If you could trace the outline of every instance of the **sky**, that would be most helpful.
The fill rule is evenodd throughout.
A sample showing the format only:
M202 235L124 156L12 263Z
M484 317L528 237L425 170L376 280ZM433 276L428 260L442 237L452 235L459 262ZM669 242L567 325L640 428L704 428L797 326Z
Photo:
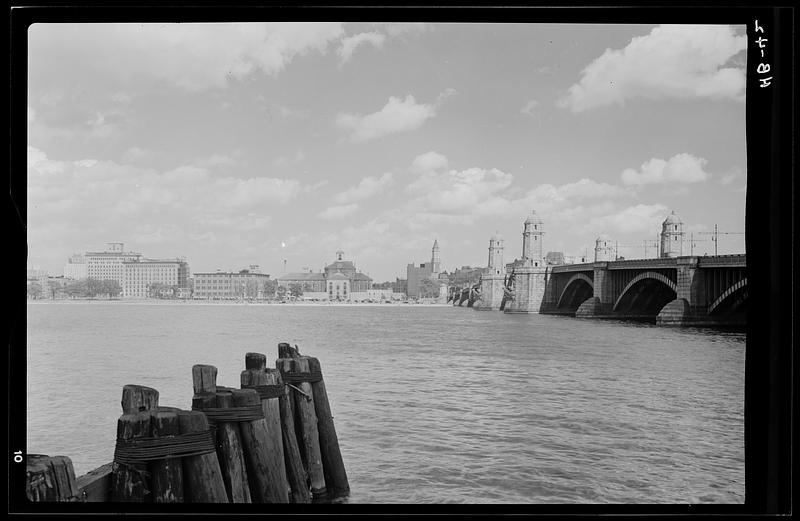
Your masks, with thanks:
M438 239L443 270L487 265L489 238L498 232L504 239L506 263L521 256L523 222L533 209L544 222L544 250L592 256L596 236L607 233L625 258L653 257L662 221L674 210L696 242L683 244L685 253L714 254L710 231L719 226L718 253L744 253L746 171L745 110L746 35L744 26L703 25L469 24L302 23L34 24L29 28L28 81L27 214L28 264L59 275L71 254L101 250L111 241L151 258L187 257L192 272L241 269L255 263L272 276L304 269L321 270L340 251L377 282L405 276L407 264L430 261L432 243Z

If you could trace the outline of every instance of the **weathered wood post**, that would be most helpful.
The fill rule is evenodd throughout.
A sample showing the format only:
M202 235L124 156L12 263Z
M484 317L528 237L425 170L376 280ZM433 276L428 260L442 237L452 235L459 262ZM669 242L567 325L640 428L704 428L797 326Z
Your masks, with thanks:
M311 383L316 414L318 421L318 425L321 455L325 481L329 495L333 498L349 495L350 488L340 449L325 385L319 360L314 357L308 357L309 369L312 374L319 374L318 379Z
M157 407L159 395L158 391L149 387L131 384L123 386L121 404L123 414L118 420L117 435L118 443L150 436L150 425L151 417L150 410ZM112 499L116 502L143 502L152 500L150 481L147 477L147 462L132 462L124 463L115 461L112 477Z
M67 456L50 456L34 454L29 454L26 459L26 495L29 500L37 502L56 502L79 501L80 499L72 462Z
M247 353L245 357L245 368L240 377L242 388L253 388L258 392L263 412L268 439L268 467L273 474L271 479L288 490L289 486L286 469L282 437L280 411L278 400L279 394L283 392L283 386L277 384L280 377L276 370L266 371L266 356L259 353ZM286 501L289 496L287 491Z
M152 479L152 501L159 503L165 503L184 502L184 484L181 457L160 459L150 463L149 469ZM172 410L168 408L157 407L151 411L151 434L152 438L175 436L180 433L179 419L177 410Z
M279 400L281 427L287 477L290 485L293 503L311 503L311 494L308 479L308 475L304 467L295 428L295 419L293 403L289 387L284 385L279 373L277 381L283 387L283 391L279 396Z
M251 503L251 497L239 426L237 422L219 421L213 423L218 459L228 500L232 503ZM229 409L233 407L233 398L229 389L216 385L217 368L213 366L199 364L192 367L194 395L191 408L198 410L205 410L225 408Z
M115 463L112 478L112 499L116 502L143 502L151 500L151 491L147 476L147 462L118 462L115 455ZM150 424L151 416L150 411L144 410L143 411L122 415L118 420L117 434L118 444L140 438L148 437L150 433Z
M294 411L299 429L298 437L301 447L301 453L309 479L312 497L321 497L326 495L326 488L319 444L319 435L311 385L307 382L301 382L291 378L291 373L308 373L308 361L300 358L279 358L276 363L285 384L292 389Z
M273 464L274 458L270 457L270 440L265 419L261 418L254 420L240 422L240 426L249 481L252 501L264 503L288 503L288 488L285 480L279 481L278 469ZM261 407L261 401L257 392L253 389L232 390L234 406L239 407ZM283 469L283 462L276 463Z
M185 496L188 502L199 503L227 503L228 499L223 480L218 458L216 452L182 457L184 483L185 487ZM178 413L180 433L185 434L197 433L209 430L209 424L204 414L199 411L182 411Z

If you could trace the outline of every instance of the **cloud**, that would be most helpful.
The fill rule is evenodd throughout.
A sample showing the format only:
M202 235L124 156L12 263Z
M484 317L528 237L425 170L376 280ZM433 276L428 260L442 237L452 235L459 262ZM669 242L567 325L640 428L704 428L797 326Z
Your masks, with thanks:
M317 214L317 216L323 219L337 219L345 217L355 212L358 208L358 204L348 204L344 205L331 206L327 208L323 211Z
M353 142L362 142L382 137L389 134L414 130L420 127L429 119L435 116L438 102L434 104L417 103L416 99L410 94L403 99L392 96L384 107L379 111L366 115L342 113L337 114L336 121L339 127L349 132L349 139ZM455 89L448 89L440 95L440 100L452 94Z
M358 185L338 194L333 197L334 202L341 204L351 203L368 199L382 192L394 183L392 172L386 172L380 178L376 177L366 177L361 180Z
M448 159L443 155L434 151L429 151L429 152L419 155L412 162L411 170L418 173L422 173L439 170L448 167Z
M377 48L381 48L386 39L386 35L376 32L365 32L363 33L359 33L352 36L346 37L341 40L341 45L337 52L343 64L349 60L356 49L363 44L370 44Z
M743 100L745 91L745 71L741 68L724 66L731 58L746 48L746 36L737 36L732 26L710 25L662 25L653 29L648 35L634 38L621 50L608 49L583 70L579 82L571 86L558 103L559 107L568 108L575 113L598 107L612 105L624 105L627 100L637 98L657 100L670 98L681 99Z
M406 192L416 197L416 201L428 209L436 212L445 214L474 213L480 210L481 206L497 194L509 187L513 180L513 176L496 169L470 168L462 171L452 170L441 172L431 171L424 173L406 188Z
M740 167L734 166L726 173L720 177L719 182L721 185L726 186L730 184L744 175Z
M702 182L708 180L712 175L703 169L708 160L685 153L680 153L667 160L653 158L642 164L639 170L629 168L623 171L621 175L622 182L626 185L667 184L678 184Z
M238 164L237 160L229 156L221 154L212 154L212 155L201 158L195 161L195 165L205 168L231 167Z
M35 24L29 29L29 55L32 80L44 81L46 77L69 78L74 86L102 81L98 87L112 87L115 94L120 87L130 88L137 84L156 86L161 82L190 92L225 87L231 78L241 79L256 71L272 76L279 73L296 57L314 51L325 52L330 44L338 40L343 34L342 24L329 22L281 22L277 23L193 23L165 24L161 23Z
M148 150L135 146L127 148L121 158L122 163L138 163L147 159L152 156L152 152Z
M219 249L234 248L250 233L264 231L270 222L270 216L264 211L292 201L303 189L298 181L264 177L237 178L211 174L207 168L194 165L184 165L166 172L120 163L90 159L75 161L61 161L48 158L44 151L28 146L27 190L28 202L28 240L31 251L52 251L59 248L69 251L88 242L101 244L112 237L144 244L149 242L165 244L183 237L199 236L208 233L221 237L214 247ZM199 243L196 248L207 247Z
M520 111L520 113L530 116L534 116L536 114L536 110L540 105L539 101L534 100L530 100Z
M598 217L591 218L585 228L596 230L605 230L612 234L617 233L623 234L627 233L646 232L654 232L661 229L661 225L668 210L666 206L659 204L647 205L643 204L627 207L612 214Z

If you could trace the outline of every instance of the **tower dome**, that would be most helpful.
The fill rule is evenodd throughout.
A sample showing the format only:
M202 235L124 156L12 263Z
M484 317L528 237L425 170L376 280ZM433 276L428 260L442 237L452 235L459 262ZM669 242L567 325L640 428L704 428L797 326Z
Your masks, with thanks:
M532 210L530 216L526 219L525 224L537 224L541 225L543 222L540 217L536 214L535 210Z
M500 236L499 231L496 231L494 235L490 239L496 242L504 240L503 239L501 235Z
M682 222L680 218L675 214L674 210L673 210L670 215L669 214L663 223L663 225L669 225L682 224Z

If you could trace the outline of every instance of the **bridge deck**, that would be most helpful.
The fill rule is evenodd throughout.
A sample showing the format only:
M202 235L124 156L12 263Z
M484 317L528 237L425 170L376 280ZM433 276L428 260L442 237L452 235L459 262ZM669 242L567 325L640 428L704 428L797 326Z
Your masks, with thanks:
M612 261L606 261L599 263L587 263L558 265L552 267L552 274L563 273L586 272L594 270L595 264L604 264L609 270L632 269L642 269L675 268L679 264L678 260L691 258L689 255L684 257L644 259L635 259ZM731 255L724 255L696 257L699 268L725 267L746 267L746 254L733 254Z

